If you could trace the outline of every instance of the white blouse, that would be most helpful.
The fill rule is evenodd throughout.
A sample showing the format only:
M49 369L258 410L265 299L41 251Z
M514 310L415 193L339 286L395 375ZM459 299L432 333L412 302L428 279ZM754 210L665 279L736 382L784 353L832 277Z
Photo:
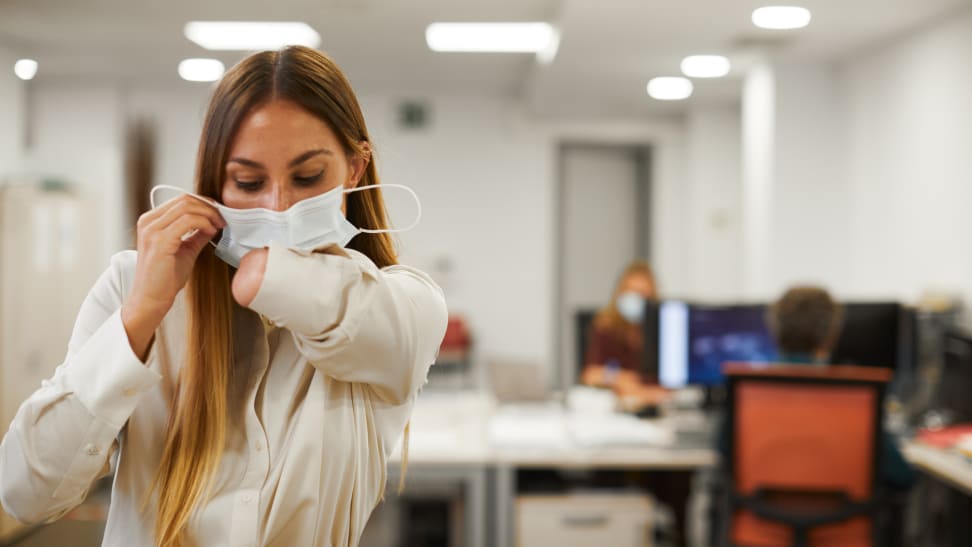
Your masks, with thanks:
M212 498L198 509L189 524L187 546L356 546L368 518L384 493L387 458L401 435L445 331L447 311L442 291L423 272L400 265L379 269L364 254L334 247L324 253L303 253L271 245L264 280L248 311L239 307L234 319L236 374L229 396L235 419L230 420L224 454L216 472ZM54 520L82 502L94 481L115 471L104 546L154 546L155 499L142 511L142 502L151 486L163 450L172 394L184 354L185 304L181 293L159 328L145 364L130 349L119 309L132 287L137 253L129 250L116 255L82 304L64 362L20 408L0 447L0 501L9 513L26 524Z

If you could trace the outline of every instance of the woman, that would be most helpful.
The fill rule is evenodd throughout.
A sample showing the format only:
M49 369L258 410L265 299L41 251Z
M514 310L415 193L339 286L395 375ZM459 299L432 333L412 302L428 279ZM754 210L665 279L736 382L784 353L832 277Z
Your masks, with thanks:
M622 273L615 288L612 300L595 317L589 334L584 368L581 379L584 384L612 388L620 395L627 406L638 407L659 403L668 393L657 386L657 376L642 370L642 356L644 343L641 323L644 319L647 302L657 300L656 284L652 270L646 262L638 260L629 264Z
M203 128L197 161L196 193L171 200L139 218L137 252L118 253L82 305L64 364L22 405L0 448L0 496L7 511L23 522L41 522L62 515L83 500L94 480L116 470L104 545L329 545L355 545L384 489L387 457L402 434L445 329L446 309L441 291L424 273L398 265L388 233L357 233L357 229L380 230L388 228L367 130L353 90L339 68L326 56L305 47L253 54L228 72L214 92ZM281 222L289 223L284 236L311 229L326 245L296 250L277 242L253 244ZM216 251L207 245L222 231Z

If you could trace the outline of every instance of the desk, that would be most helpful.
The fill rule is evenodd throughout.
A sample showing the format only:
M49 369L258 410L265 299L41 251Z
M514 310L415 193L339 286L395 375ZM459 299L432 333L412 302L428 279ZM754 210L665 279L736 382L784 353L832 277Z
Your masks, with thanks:
M955 452L937 448L909 440L903 447L903 453L905 457L911 464L941 481L971 497L972 495L972 461Z
M426 393L420 396L412 416L409 449L409 481L418 481L438 475L466 481L465 502L470 509L466 521L466 545L473 547L495 546L500 547L513 545L514 531L513 513L517 491L517 471L527 469L575 470L580 469L666 471L689 471L716 465L719 455L702 439L677 439L671 446L579 446L563 440L546 445L534 442L522 447L493 445L489 441L490 422L500 409L488 396L477 394L460 396ZM397 477L401 451L396 451L390 462L389 477ZM477 499L486 500L486 508ZM389 482L392 489L398 483Z
M972 462L955 451L937 448L914 441L907 441L903 447L903 455L914 466L948 488L944 514L944 524L947 529L930 529L935 536L927 541L936 545L945 544L966 547L972 544L972 484ZM931 520L940 528L943 522L937 519L930 519L924 514L921 520ZM927 498L923 498L921 504L923 511L927 511Z

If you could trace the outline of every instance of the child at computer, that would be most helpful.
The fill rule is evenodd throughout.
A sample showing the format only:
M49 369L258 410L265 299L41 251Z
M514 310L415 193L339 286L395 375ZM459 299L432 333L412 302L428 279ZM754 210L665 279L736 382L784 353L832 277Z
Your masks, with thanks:
M842 308L824 288L809 286L796 286L787 290L780 299L770 307L767 319L777 345L780 362L788 364L805 364L809 366L821 366L829 364L830 354L840 335L843 313ZM881 437L883 462L881 476L886 486L894 490L909 489L915 479L913 470L904 459L893 440L886 432ZM725 426L718 433L718 448L724 457L728 454L728 440Z

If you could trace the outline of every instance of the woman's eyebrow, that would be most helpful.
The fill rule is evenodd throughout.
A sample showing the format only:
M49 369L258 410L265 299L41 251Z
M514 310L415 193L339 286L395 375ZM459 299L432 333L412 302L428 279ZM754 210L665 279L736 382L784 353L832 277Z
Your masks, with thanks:
M315 149L303 153L292 160L288 165L290 167L295 167L299 165L305 161L315 156L320 155L334 155L331 151L327 149Z
M333 156L333 152L327 149L315 149L304 152L289 162L288 167L295 167L315 156L320 155L329 155ZM228 160L228 163L238 163L250 167L261 169L265 169L264 165L256 161L240 157L233 157Z

